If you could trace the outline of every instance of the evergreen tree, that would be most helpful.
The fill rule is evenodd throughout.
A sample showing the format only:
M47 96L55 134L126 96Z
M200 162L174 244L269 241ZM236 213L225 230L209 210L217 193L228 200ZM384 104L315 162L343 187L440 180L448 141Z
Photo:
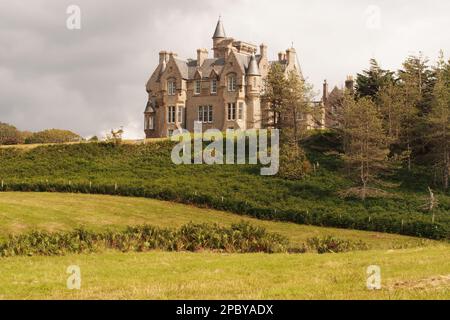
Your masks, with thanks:
M386 160L388 152L387 145L387 138L383 129L382 118L375 104L371 99L367 97L354 101L350 96L346 96L344 100L344 120L343 124L344 140L344 159L348 167L350 176L359 182L361 187L359 194L363 200L367 197L368 185L375 179L378 172L386 167Z
M447 190L449 186L450 162L450 64L445 62L442 50L441 52L436 69L436 80L433 92L433 98L431 110L428 116L427 120L430 129L426 139L431 146L431 153L433 164L437 172L441 177L442 184L445 190Z
M387 70L383 70L375 59L370 59L370 67L369 69L357 74L356 83L356 93L358 97L370 97L374 100L376 98L378 93L382 87L387 85L393 81L394 72Z

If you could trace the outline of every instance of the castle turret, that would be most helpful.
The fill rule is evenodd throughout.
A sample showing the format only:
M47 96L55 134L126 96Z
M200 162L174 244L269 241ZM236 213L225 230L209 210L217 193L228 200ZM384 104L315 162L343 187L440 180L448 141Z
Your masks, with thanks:
M214 56L216 59L219 55L218 49L219 45L219 43L223 41L226 37L226 36L223 24L221 19L220 16L213 36L212 38L213 40L213 46Z

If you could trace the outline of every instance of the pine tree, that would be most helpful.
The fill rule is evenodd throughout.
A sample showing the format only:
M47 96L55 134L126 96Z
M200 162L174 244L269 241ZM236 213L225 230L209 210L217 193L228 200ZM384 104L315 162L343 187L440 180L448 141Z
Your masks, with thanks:
M386 168L386 160L388 152L387 145L387 138L384 131L381 116L375 104L371 99L366 97L355 101L347 95L344 100L343 128L344 138L344 159L348 167L350 176L360 182L360 195L363 200L367 197L368 186L376 177L380 170Z
M370 97L374 100L382 87L392 82L393 82L393 78L394 72L387 70L381 68L378 63L375 59L370 59L370 67L369 69L357 74L356 85L356 93L358 97Z
M449 186L450 162L450 64L445 62L442 50L441 52L436 69L436 81L433 92L433 98L431 110L428 116L427 120L430 129L426 139L431 146L431 153L433 164L435 168L442 178L442 183L445 190L447 190Z

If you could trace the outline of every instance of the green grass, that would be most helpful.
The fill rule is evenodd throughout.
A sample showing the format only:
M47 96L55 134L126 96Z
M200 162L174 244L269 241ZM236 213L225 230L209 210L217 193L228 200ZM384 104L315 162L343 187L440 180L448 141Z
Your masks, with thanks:
M0 299L450 299L450 251L447 244L423 249L382 250L323 255L311 254L292 255L284 254L251 254L177 253L154 252L148 253L125 253L108 252L92 255L75 255L60 257L21 257L0 259ZM374 264L381 266L382 291L370 291L366 289L366 267ZM66 290L66 270L69 265L80 265L82 281L81 290Z
M369 199L365 202L354 199L342 199L338 194L339 190L347 188L353 184L343 175L341 162L337 157L316 151L308 151L308 158L321 164L318 173L300 181L289 181L275 177L260 176L258 165L173 165L170 159L171 145L167 140L143 145L126 144L119 146L101 143L42 146L30 149L0 148L0 179L4 181L3 190L30 191L68 191L139 196L162 199L210 207L237 213L245 213L259 218L285 220L304 224L386 232L440 239L450 237L450 198L447 194L436 192L440 205L436 211L434 224L430 214L420 210L427 193L427 181L418 178L413 190L399 180L401 174L385 177L383 188L391 193L391 197Z
M265 221L221 211L150 199L102 195L39 193L6 192L0 194L0 239L5 238L10 234L18 234L36 230L42 230L51 232L72 230L77 227L84 227L93 231L99 231L107 229L118 230L130 225L148 224L161 227L179 227L190 222L199 223L218 223L222 225L229 225L243 220L265 228L269 231L278 233L287 237L292 245L299 246L311 237L330 235L354 241L361 240L368 244L371 248L384 249L432 245L438 242L410 237L391 234L310 226L284 222Z

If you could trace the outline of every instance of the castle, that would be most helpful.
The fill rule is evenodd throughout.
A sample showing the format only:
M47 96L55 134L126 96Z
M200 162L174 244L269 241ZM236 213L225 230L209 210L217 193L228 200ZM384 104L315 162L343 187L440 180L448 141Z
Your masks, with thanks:
M278 61L268 61L268 47L264 44L259 45L259 53L256 45L227 37L224 29L223 22L219 18L213 37L213 58L209 57L208 49L197 49L197 60L190 59L184 60L178 57L176 53L164 51L159 52L159 63L146 85L148 100L144 114L144 126L146 138L169 137L176 129L186 129L193 132L195 122L202 122L203 130L212 129L218 129L224 131L228 129L239 129L243 130L270 127L271 116L268 108L262 104L261 97L265 79L268 74L271 64L280 64L286 74L293 71L303 78L295 49L291 47L284 52L278 53ZM307 114L304 118L310 128L325 128L325 111L319 120ZM324 101L314 102L315 107L324 108Z

